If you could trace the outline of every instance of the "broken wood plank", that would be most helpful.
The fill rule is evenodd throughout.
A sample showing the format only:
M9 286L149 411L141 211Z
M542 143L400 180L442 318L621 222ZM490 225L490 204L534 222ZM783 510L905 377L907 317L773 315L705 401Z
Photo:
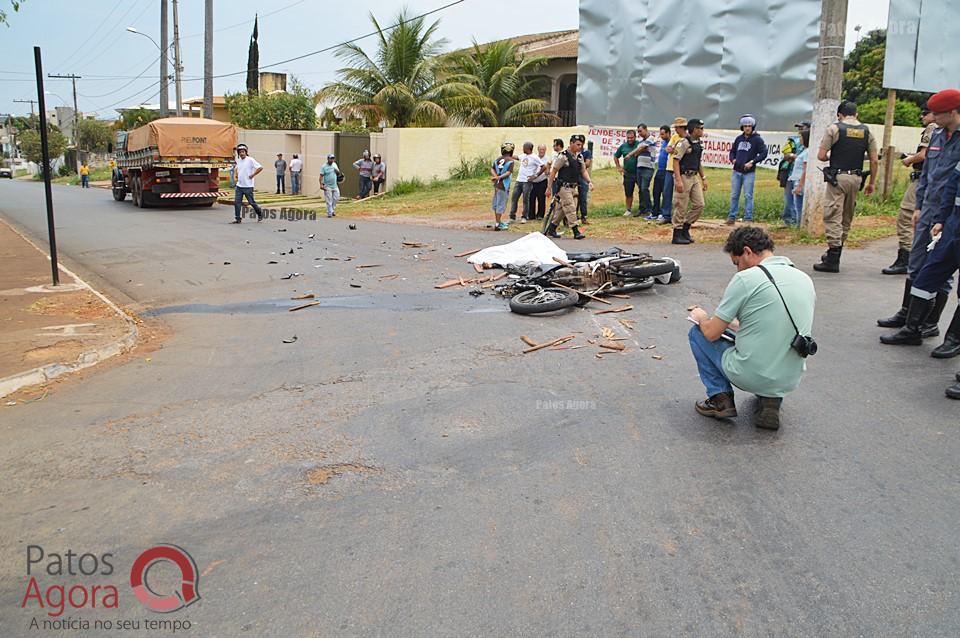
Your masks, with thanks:
M386 275L382 275L377 278L381 281L396 279L400 277L400 274L388 274Z
M635 330L635 320L619 319L618 318L618 322L626 328L630 330Z
M617 334L610 328L605 326L601 328L601 336L609 340L613 339Z
M289 299L293 300L299 300L312 299L316 296L312 293L307 293L295 296L294 296Z
M598 311L593 314L597 315L615 313L619 313L629 311L633 309L633 305L626 305L620 307Z
M462 285L462 278L457 279L452 279L435 286L435 289L443 289L448 288L453 286Z
M429 247L429 245L420 242L412 241L402 241L402 247L407 248L420 248Z
M585 292L577 290L557 282L551 282L551 286L559 287L566 290L573 291L592 300L600 302L611 306L611 302L601 298Z
M625 350L625 346L621 343L610 341L604 342L598 345L602 348L605 348L611 350L621 351Z
M549 342L540 344L536 346L527 349L523 351L524 354L531 353L543 349L562 344L575 338L575 335L567 335L567 336L559 338Z
M662 360L664 357L661 355L652 355L652 358L656 360Z
M563 265L563 266L573 268L573 264L567 261L562 259L555 256L554 255L553 260L557 263Z
M484 271L484 266L480 264L473 264L474 270L478 273L483 273Z
M471 255L478 252L483 249L477 248L479 249L474 249L455 254L454 257L460 258L463 257Z
M292 312L304 309L310 307L320 305L321 301L314 301L305 304L289 308L287 311Z
M368 264L366 265L359 265L355 267L358 269L364 269L369 268L382 267L382 265L380 264Z
M528 337L526 336L521 336L520 338L523 342L532 347L534 347L540 345L540 344L534 341Z
M504 271L492 277L489 281L494 282L499 280L508 276L508 272Z
M623 299L630 299L630 295L619 294L615 294L611 293L609 296L616 298Z

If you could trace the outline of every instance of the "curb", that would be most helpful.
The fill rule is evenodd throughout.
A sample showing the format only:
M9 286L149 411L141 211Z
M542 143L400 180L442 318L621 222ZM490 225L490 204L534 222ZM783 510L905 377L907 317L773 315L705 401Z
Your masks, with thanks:
M125 312L105 296L63 265L58 264L59 270L68 275L102 301L127 323L129 331L125 336L109 344L82 352L73 363L53 363L0 379L0 398L4 397L28 386L43 384L61 376L91 367L101 362L125 352L135 346L139 338L139 334L135 321ZM29 238L4 220L8 228L32 246L50 259L50 256Z

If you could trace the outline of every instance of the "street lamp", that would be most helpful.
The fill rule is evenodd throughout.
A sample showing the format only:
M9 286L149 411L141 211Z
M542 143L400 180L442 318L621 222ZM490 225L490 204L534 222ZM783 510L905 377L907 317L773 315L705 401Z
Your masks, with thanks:
M180 75L182 71L182 67L171 61L167 52L163 50L160 46L152 37L145 33L139 31L132 26L127 26L126 31L134 34L141 35L150 40L161 53L173 66L176 76L176 112L177 116L182 116L182 99L181 92ZM162 78L161 81L164 81L168 78Z

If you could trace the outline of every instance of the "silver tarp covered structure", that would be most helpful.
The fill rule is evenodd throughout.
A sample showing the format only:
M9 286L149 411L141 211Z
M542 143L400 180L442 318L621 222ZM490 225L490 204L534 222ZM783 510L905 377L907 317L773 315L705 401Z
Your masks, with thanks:
M707 126L735 128L741 113L755 114L760 130L789 130L798 119L809 118L812 109L820 19L820 0L686 0L681 3L658 0L580 0L580 36L578 58L577 123L593 125L635 125L641 120L652 126L670 123L675 116L703 118Z
M960 0L890 0L883 83L884 88L926 92L936 92L945 88L957 88L960 84L960 53L952 43L957 21L960 17Z

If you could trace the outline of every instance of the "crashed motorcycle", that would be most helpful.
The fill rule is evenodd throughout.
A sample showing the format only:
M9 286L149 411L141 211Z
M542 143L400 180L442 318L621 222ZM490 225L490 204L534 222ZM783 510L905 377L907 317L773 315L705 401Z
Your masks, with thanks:
M601 297L606 294L627 294L650 288L656 283L667 284L679 281L681 276L679 262L669 258L655 258L646 253L628 253L616 247L595 253L567 253L567 259L554 264L544 264L508 268L511 280L493 288L498 294L510 298L510 310L516 313L529 315L553 312L589 302L590 296Z

